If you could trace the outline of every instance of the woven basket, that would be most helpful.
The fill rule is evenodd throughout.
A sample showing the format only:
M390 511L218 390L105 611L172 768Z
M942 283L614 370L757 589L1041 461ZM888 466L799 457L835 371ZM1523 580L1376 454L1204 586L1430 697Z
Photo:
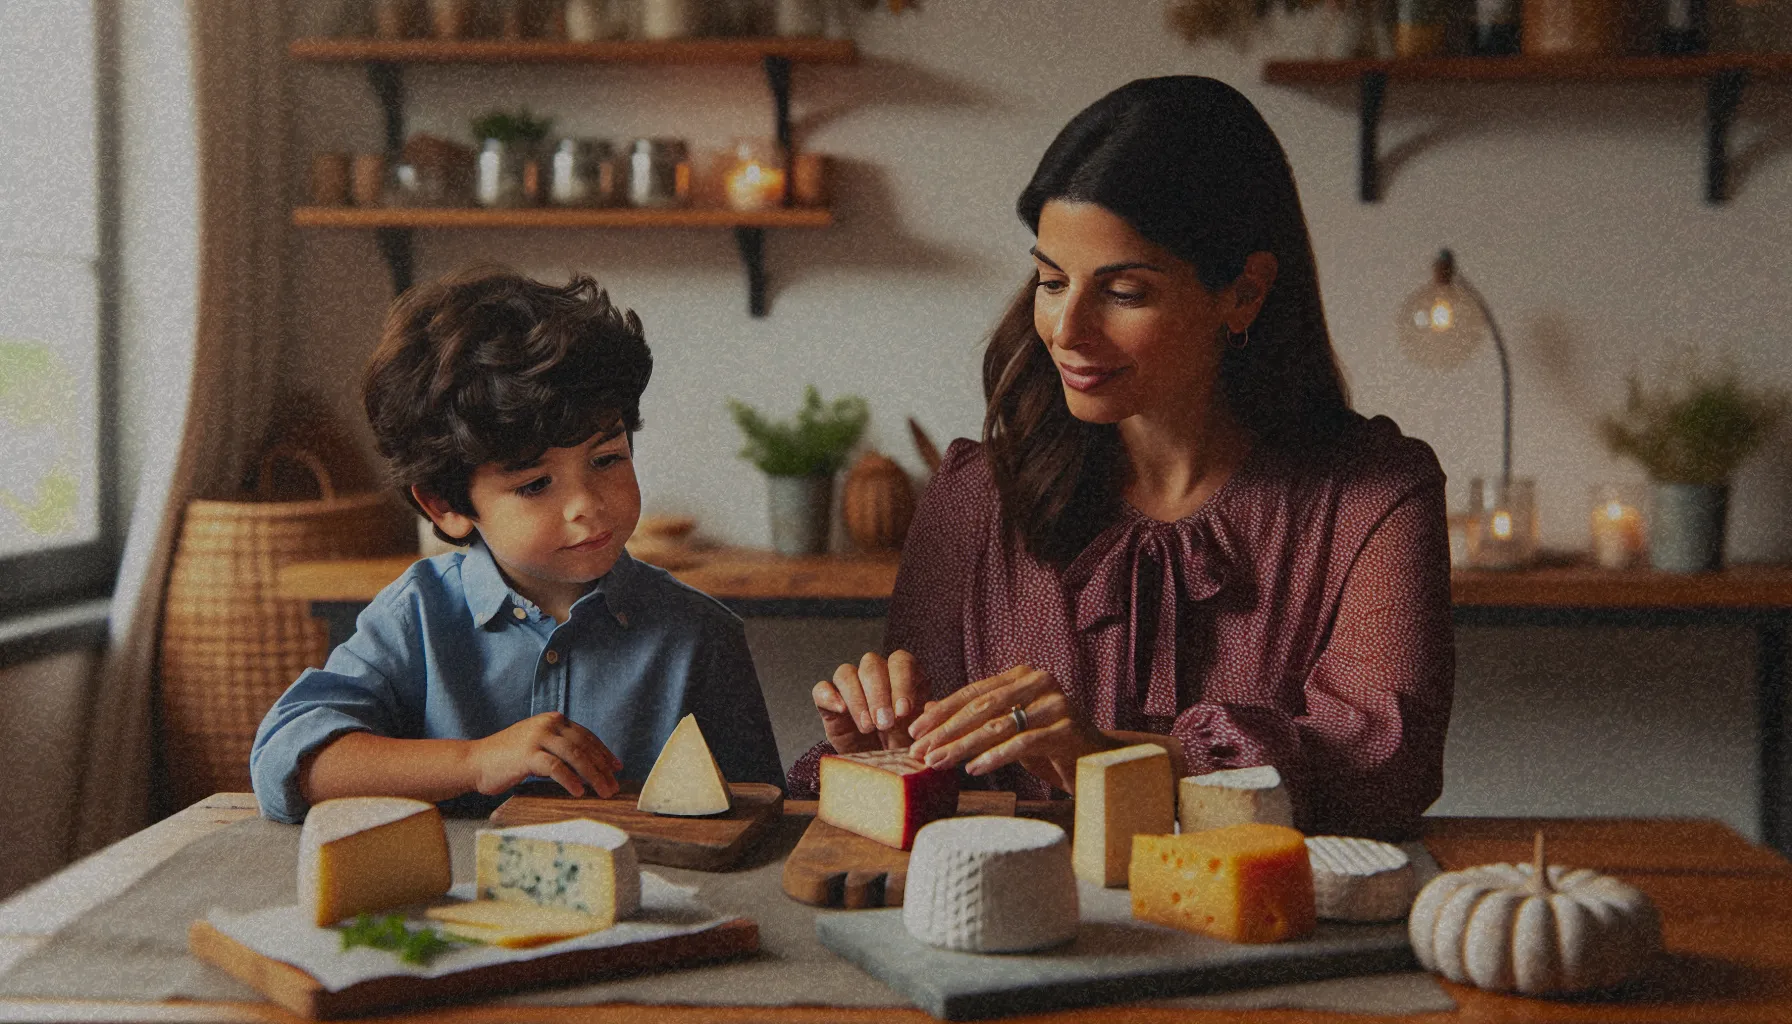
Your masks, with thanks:
M173 797L181 808L215 792L249 790L248 753L264 713L305 668L321 666L328 654L325 625L310 616L305 601L279 599L274 592L280 567L293 562L401 553L416 543L410 520L383 491L337 496L325 466L310 452L281 446L267 452L258 475L265 493L273 460L286 456L304 464L316 475L322 498L308 501L194 500L188 504L171 568L163 621L160 660L160 706L163 749Z

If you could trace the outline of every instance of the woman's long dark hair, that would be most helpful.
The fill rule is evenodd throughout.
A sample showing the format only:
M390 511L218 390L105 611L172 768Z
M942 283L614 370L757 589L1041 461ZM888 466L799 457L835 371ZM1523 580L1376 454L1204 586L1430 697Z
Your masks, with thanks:
M1270 128L1246 98L1224 83L1192 75L1136 80L1102 98L1072 119L1049 147L1017 203L1018 215L1037 234L1041 209L1050 200L1094 203L1120 217L1143 236L1191 264L1205 287L1217 291L1237 279L1250 253L1273 253L1279 271L1243 347L1228 347L1221 361L1221 393L1235 418L1265 444L1316 438L1337 428L1350 406L1325 322L1310 239L1287 158ZM1115 426L1078 421L1070 414L1053 361L1033 325L1037 274L1011 304L991 335L982 367L987 405L983 436L1010 537L1041 559L1063 567L1111 520L1118 500L1122 446Z

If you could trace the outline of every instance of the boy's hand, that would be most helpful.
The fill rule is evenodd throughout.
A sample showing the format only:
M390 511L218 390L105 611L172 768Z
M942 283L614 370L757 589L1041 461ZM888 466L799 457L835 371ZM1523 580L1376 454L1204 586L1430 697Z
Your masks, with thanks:
M600 797L612 797L621 789L614 773L622 768L622 763L593 733L558 712L547 712L524 720L497 733L471 743L469 759L478 791L485 795L501 794L532 775L551 777L574 796L584 796L586 784Z
M911 743L907 727L924 709L921 695L928 691L913 657L906 650L896 650L887 660L874 653L867 653L858 665L842 664L836 670L833 680L816 683L811 696L820 714L827 739L838 754L906 747Z

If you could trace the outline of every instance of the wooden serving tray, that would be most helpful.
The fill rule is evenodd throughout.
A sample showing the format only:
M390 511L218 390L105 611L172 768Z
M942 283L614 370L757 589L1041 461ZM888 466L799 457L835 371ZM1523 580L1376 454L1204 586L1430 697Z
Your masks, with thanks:
M750 845L783 814L783 792L774 785L749 783L730 783L733 807L725 814L708 817L676 817L640 811L637 806L639 783L625 783L624 792L607 799L523 792L507 800L490 815L492 825L503 827L546 823L584 817L622 827L633 839L640 863L714 871L731 869Z
M431 978L397 975L371 979L331 992L305 971L247 948L201 919L189 926L189 949L193 956L220 968L294 1014L310 1019L334 1019L416 1004L488 996L525 988L597 980L606 977L730 958L755 951L759 948L758 926L750 919L736 918L701 932L596 949L578 949L516 962L488 965Z
M785 862L781 886L792 899L815 906L854 909L901 906L904 893L909 853L814 819ZM974 815L1013 816L1018 802L1013 792L961 790L957 810L959 816Z

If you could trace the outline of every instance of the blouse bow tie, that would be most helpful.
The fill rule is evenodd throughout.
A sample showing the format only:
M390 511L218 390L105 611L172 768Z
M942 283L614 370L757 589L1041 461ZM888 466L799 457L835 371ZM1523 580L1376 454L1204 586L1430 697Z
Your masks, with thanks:
M1122 678L1136 675L1140 661L1137 645L1150 637L1151 648L1143 709L1147 715L1173 717L1179 712L1177 678L1179 610L1185 605L1213 598L1224 587L1227 577L1224 554L1203 523L1186 521L1168 524L1141 521L1109 538L1100 538L1071 565L1066 581L1073 595L1075 627L1082 632L1104 623L1119 620L1129 622L1127 659ZM1131 692L1138 693L1136 677Z

